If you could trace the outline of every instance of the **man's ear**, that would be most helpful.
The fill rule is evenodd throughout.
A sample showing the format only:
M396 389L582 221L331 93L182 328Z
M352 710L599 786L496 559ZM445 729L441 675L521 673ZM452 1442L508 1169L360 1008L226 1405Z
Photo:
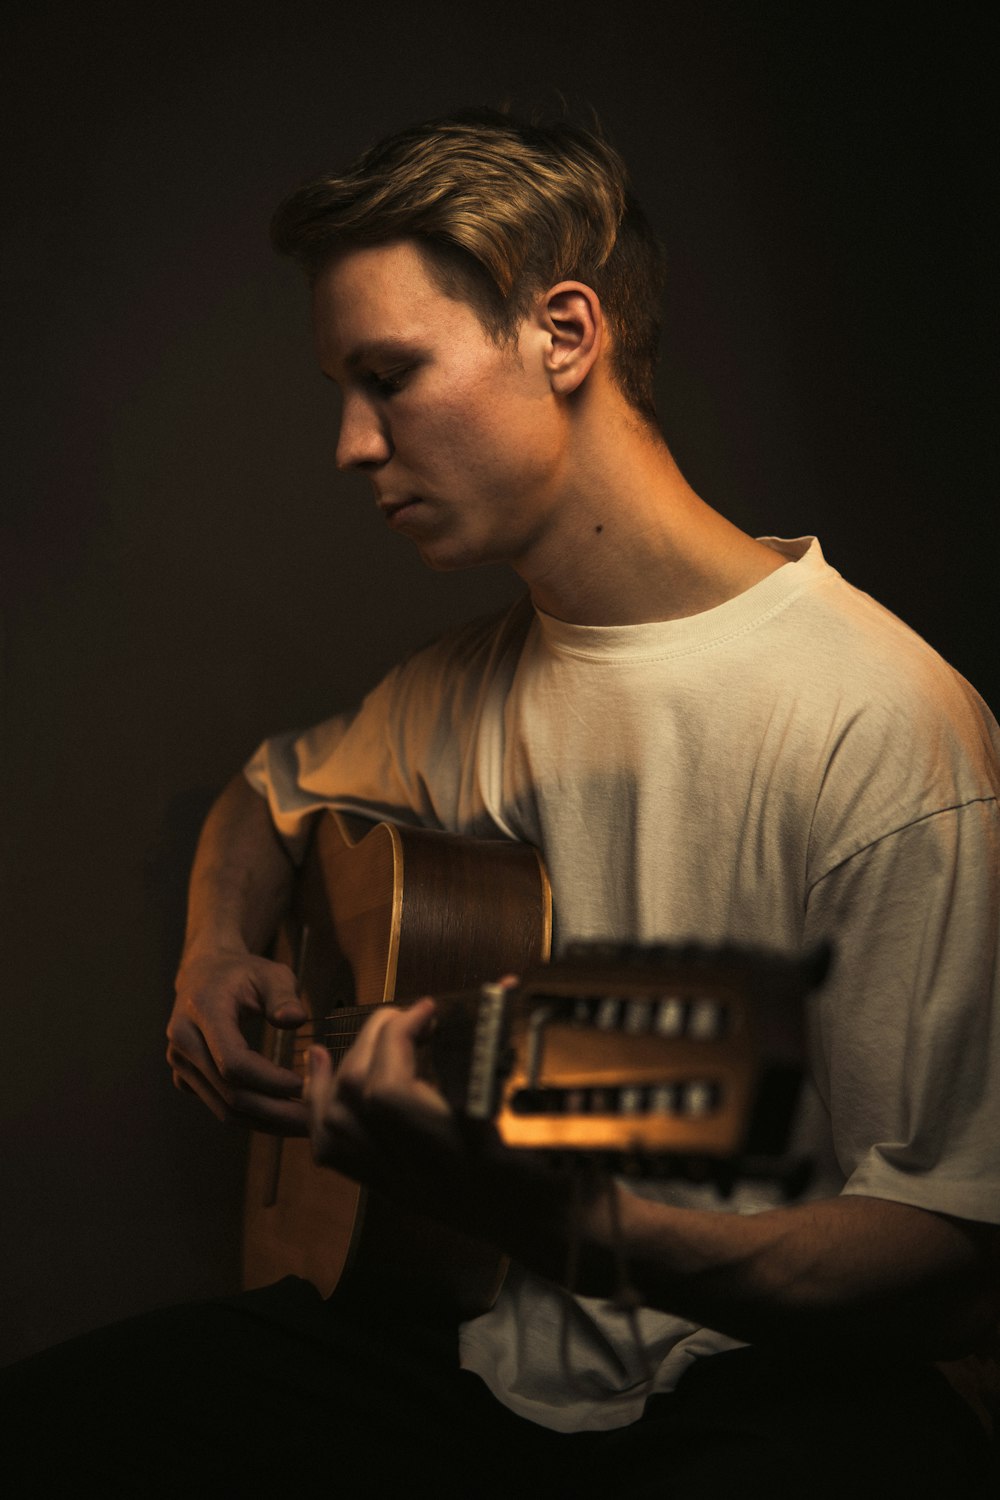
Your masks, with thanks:
M539 321L545 335L544 354L545 364L553 390L559 395L568 395L579 388L597 361L604 343L604 320L600 300L592 289L583 283L566 281L555 285L539 300Z

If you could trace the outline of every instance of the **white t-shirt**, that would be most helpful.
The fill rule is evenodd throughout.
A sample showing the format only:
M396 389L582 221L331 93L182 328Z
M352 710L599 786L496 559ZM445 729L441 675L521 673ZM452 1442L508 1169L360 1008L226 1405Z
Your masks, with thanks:
M824 1167L815 1192L879 1196L974 1220L1000 1221L1000 1012L997 1002L997 914L1000 907L999 730L980 698L925 642L827 565L815 540L767 540L790 561L734 600L690 618L635 626L586 627L537 614L525 599L502 616L457 629L391 671L355 712L265 742L246 769L294 854L303 847L309 815L329 805L479 836L521 839L542 850L553 887L557 939L601 937L762 944L794 952L829 937L837 951L833 975L814 1004L814 1148ZM462 1327L461 1357L514 1412L559 1431L617 1427L636 1419L649 1392L672 1389L693 1358L735 1345L728 1337L651 1309L640 1312L642 1339L656 1372L651 1387L622 1316L597 1300L577 1298L515 1268L492 1311ZM709 1190L668 1185L657 1194L673 1202L751 1212L775 1200L747 1187L722 1204ZM564 1318L569 1371L559 1354Z

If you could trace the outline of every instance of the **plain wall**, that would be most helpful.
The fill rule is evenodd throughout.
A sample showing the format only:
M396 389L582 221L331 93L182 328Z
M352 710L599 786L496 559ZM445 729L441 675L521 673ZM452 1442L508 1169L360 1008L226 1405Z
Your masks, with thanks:
M213 795L267 732L315 721L356 698L396 657L449 623L511 598L515 582L502 572L430 575L404 540L386 535L362 481L334 473L331 397L314 369L303 285L266 242L270 209L288 189L405 122L466 103L594 106L631 165L637 187L668 247L670 273L659 397L665 429L683 470L708 501L753 533L819 533L832 563L911 622L996 703L1000 690L995 644L996 543L988 430L996 422L987 381L986 46L967 14L931 21L910 11L903 37L871 7L774 5L618 4L607 9L425 4L162 7L40 5L7 34L8 166L5 329L10 353L3 511L5 912L9 952L3 990L0 1355L13 1357L118 1315L235 1286L243 1140L172 1089L162 1052L188 867L198 827Z

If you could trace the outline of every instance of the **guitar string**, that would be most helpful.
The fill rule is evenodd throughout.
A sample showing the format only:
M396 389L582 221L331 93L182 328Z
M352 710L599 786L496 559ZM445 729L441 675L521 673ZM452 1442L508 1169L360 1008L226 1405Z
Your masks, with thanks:
M629 1277L616 1185L610 1174L604 1174L604 1184L610 1220L612 1249L615 1267L615 1290L609 1305L625 1315L647 1391L651 1388L655 1373L638 1321L638 1313L642 1304L640 1295Z
M591 1395L590 1387L574 1368L570 1347L571 1312L576 1295L583 1234L584 1204L583 1184L585 1175L594 1182L594 1162L583 1154L568 1164L572 1185L564 1285L568 1294L562 1301L559 1331L559 1357L564 1379L570 1388L587 1397ZM648 1348L643 1338L638 1319L641 1298L629 1277L614 1178L606 1171L598 1170L596 1174L597 1195L606 1197L609 1219L612 1257L614 1265L615 1288L606 1305L625 1316L646 1392L651 1389L655 1373Z
M301 1066L305 1061L309 1047L315 1044L324 1045L336 1062L340 1062L360 1033L363 1025L378 1006L373 1005L365 1007L347 1008L323 1017L318 1021L305 1022L294 1034L292 1044L292 1062ZM345 1021L352 1023L350 1030L340 1024Z

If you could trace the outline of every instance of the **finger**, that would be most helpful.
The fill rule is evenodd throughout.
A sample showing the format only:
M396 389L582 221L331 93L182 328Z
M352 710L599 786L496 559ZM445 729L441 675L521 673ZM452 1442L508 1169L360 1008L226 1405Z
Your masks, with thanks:
M303 1136L308 1134L308 1119L305 1105L299 1100L282 1101L259 1095L215 1087L200 1073L184 1061L179 1061L174 1070L174 1082L177 1087L195 1094L208 1109L222 1122L282 1136Z
M404 1009L397 1011L391 1026L386 1026L376 1040L376 1051L381 1049L384 1055L392 1055L415 1072L417 1067L417 1045L430 1036L437 1024L437 1005L431 997L424 997Z
M298 993L296 978L289 966L260 959L254 975L262 1012L271 1024L281 1028L297 1027L308 1019L308 1009Z
M372 1165L370 1144L365 1126L359 1118L349 1096L345 1097L340 1088L340 1068L335 1074L328 1054L324 1048L315 1047L310 1050L307 1095L311 1143L314 1158L319 1165L335 1168L359 1181L371 1179Z
M262 1100L258 1097L244 1105L240 1103L234 1112L237 1123L260 1132L287 1137L304 1137L309 1135L309 1124L306 1106L299 1100L282 1103L276 1101Z
M333 1086L333 1072L331 1056L326 1049L314 1044L309 1049L307 1056L307 1070L304 1085L303 1096L307 1103L312 1117L321 1112Z
M309 1054L306 1101L312 1132L331 1130L358 1136L362 1134L353 1096L349 1094L345 1096L341 1088L342 1068L334 1069L329 1053L323 1047L312 1047Z
M307 1130L306 1110L300 1099L302 1080L295 1074L277 1069L292 1082L288 1085L263 1091L254 1086L244 1086L239 1080L239 1068L231 1068L226 1078L215 1067L211 1055L195 1033L185 1036L187 1051L172 1043L166 1056L175 1078L196 1094L217 1117L228 1122L238 1122L253 1128L284 1134L303 1135Z
M302 1098L303 1078L294 1070L277 1065L245 1043L240 1051L227 1056L217 1071L229 1089L257 1093L277 1100Z
M433 1028L436 1010L433 1000L424 999L404 1011L396 1013L392 1020L381 1028L375 1041L365 1092L366 1099L384 1104L391 1103L404 1109L412 1107L438 1115L449 1114L448 1106L439 1092L417 1076L417 1042Z
M224 1013L216 1013L203 1022L197 1030L219 1076L235 1086L250 1087L280 1095L292 1091L299 1080L290 1070L281 1068L271 1062L250 1045L234 1017Z
M364 1089L380 1034L383 1028L399 1018L402 1012L393 1005L374 1005L351 1045L340 1062L336 1072L338 1090L345 1093L360 1093Z
M261 1057L249 1044L243 1029L243 1019L249 1014L261 1015L279 1027L298 1027L308 1018L308 1009L296 995L294 977L288 966L250 955L238 961L228 960L220 963L195 965L178 975L177 999L167 1033L195 1062L199 1062L202 1039L220 1076L227 1077L231 1067L249 1067L251 1072L236 1075L234 1080L265 1088L280 1094L294 1087L287 1071L283 1082L270 1061ZM191 1043L192 1035L198 1035L198 1044Z
M301 1094L302 1079L294 1070L278 1066L251 1047L238 1027L213 1022L211 1030L206 1023L203 1029L190 1022L172 1028L167 1054L171 1067L176 1067L180 1060L197 1069L217 1092L225 1096L234 1091L258 1093L277 1099L298 1098Z
M228 1122L230 1118L229 1108L227 1104L199 1073L178 1062L174 1069L173 1076L175 1086L181 1090L193 1093L211 1112L215 1117L224 1123Z
M401 1031L415 1040L428 1033L437 1010L436 1003L432 997L426 995L401 1011L402 1020Z

